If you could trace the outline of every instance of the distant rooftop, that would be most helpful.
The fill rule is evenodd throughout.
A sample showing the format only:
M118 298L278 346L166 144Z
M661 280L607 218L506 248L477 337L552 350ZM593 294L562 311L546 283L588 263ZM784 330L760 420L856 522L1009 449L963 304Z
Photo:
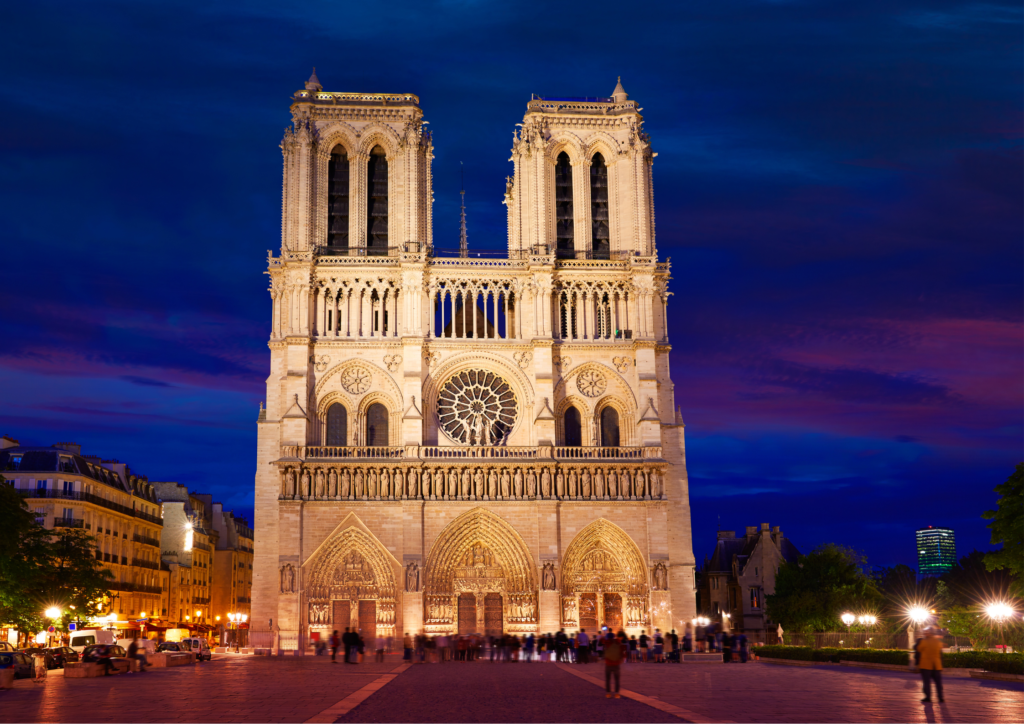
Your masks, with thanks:
M610 97L571 97L541 96L537 94L531 94L531 100L562 102L601 102L610 103L615 101Z

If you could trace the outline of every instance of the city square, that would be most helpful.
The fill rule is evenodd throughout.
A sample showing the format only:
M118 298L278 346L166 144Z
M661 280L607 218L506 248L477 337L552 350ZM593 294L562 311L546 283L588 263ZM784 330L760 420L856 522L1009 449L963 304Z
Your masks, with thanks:
M0 722L860 722L1004 722L1024 713L1024 316L1024 149L1020 141L1020 8L998 5L923 12L909 1L848 10L734 3L706 8L657 4L640 18L609 2L559 2L536 15L498 3L266 4L182 8L168 0L139 5L113 0L104 14L61 0L16 8L0 37L16 71L0 83L7 100L0 222L6 251L0 363ZM551 27L554 16L575 18L575 31Z

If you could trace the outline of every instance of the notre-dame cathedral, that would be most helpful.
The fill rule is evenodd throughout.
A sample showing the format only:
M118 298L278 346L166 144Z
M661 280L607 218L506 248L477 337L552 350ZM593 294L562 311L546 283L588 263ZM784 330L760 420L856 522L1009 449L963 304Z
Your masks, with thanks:
M531 98L512 142L513 176L506 181L508 250L490 257L432 237L432 140L416 95L325 92L314 74L291 100L292 123L284 137L281 253L267 259L272 313L266 404L258 423L252 637L255 646L301 651L313 636L352 625L367 635L573 631L607 626L629 632L679 629L697 613L683 422L674 407L667 330L670 264L658 258L655 236L651 146L637 105L618 84L609 98Z

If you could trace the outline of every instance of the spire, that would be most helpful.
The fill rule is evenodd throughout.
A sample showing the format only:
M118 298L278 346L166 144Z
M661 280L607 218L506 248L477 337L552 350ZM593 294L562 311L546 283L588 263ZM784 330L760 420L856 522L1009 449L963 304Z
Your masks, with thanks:
M620 103L627 100L628 96L621 83L621 77L619 75L616 86L611 96L615 102Z
M468 246L465 205L464 202L465 198L464 181L464 166L460 161L461 185L461 189L460 193L461 197L460 239L460 257L468 257Z
M305 89L311 91L322 91L323 87L319 81L316 74L316 70L314 66L312 74L309 79L305 84Z

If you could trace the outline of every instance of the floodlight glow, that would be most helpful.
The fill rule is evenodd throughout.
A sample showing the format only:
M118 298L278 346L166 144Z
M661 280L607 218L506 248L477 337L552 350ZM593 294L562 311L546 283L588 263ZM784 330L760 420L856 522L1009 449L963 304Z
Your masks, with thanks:
M45 610L45 616L50 619L57 619L61 617L61 610L56 607L51 607Z
M844 624L848 626L852 625L856 619L855 615L849 612L842 614L841 619Z
M931 616L928 610L921 606L914 606L908 609L907 613L911 620L916 624L920 624L926 621Z
M1000 623L1012 618L1015 612L1011 606L1004 602L996 602L986 605L985 612L988 617Z

